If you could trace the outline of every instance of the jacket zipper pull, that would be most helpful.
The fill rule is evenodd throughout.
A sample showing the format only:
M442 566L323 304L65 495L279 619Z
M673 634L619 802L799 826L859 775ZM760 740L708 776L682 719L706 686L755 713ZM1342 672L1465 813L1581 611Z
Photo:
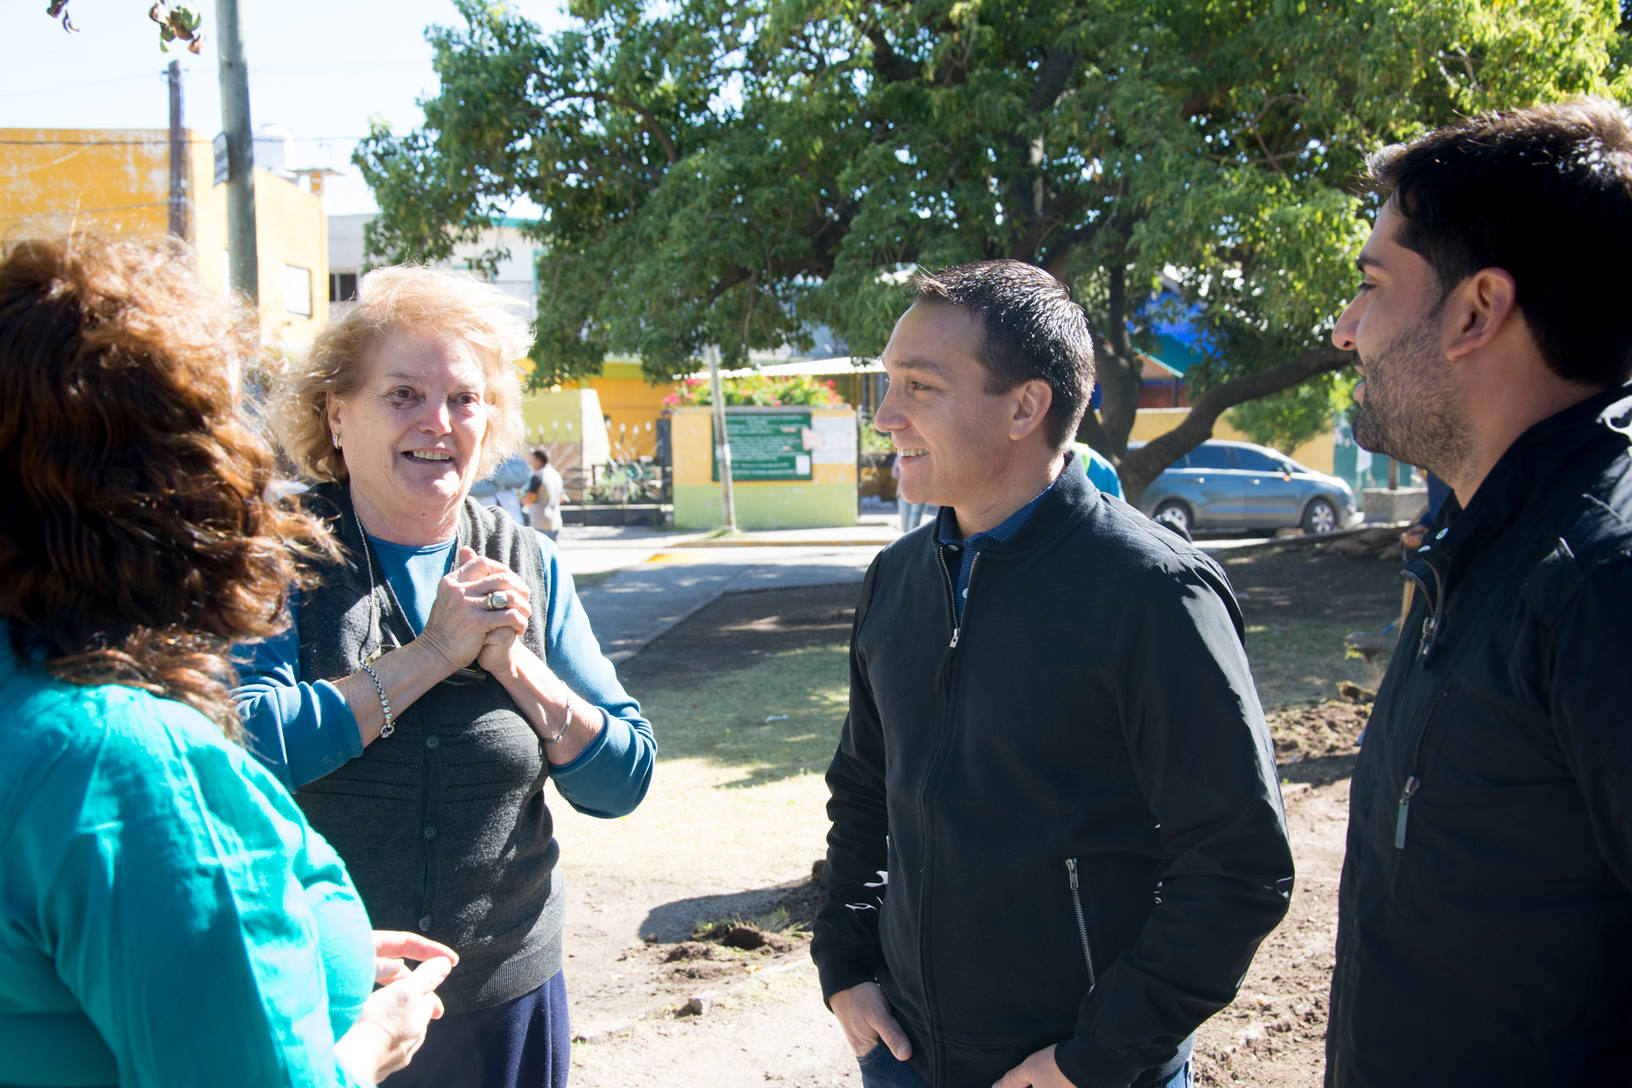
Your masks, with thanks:
M1433 648L1435 635L1437 627L1437 616L1431 612L1425 619L1422 631L1420 656L1425 659L1429 657Z
M1405 846L1410 802L1420 786L1420 779L1415 775L1411 775L1406 781L1402 790L1398 805L1394 845L1397 850L1403 850Z
M959 641L960 627L954 627L950 641L938 665L934 682L934 690L938 693L944 694L948 688L952 658Z

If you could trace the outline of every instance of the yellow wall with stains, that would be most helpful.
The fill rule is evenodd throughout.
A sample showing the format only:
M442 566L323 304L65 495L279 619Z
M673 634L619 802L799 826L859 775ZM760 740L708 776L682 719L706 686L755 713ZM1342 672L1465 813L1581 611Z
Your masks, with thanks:
M166 130L0 129L0 245L29 237L59 236L75 229L116 236L155 236L168 231L169 138ZM328 318L328 231L321 199L276 174L255 170L259 291L263 337L297 348L307 345ZM214 185L211 141L188 129L190 200L188 237L197 251L201 278L222 291L227 285L226 187ZM309 276L310 299L285 288L288 280L304 284Z

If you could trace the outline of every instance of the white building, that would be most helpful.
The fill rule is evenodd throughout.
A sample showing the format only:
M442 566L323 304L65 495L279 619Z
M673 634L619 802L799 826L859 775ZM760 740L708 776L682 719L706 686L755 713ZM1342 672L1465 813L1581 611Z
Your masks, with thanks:
M496 250L505 253L497 262L497 275L490 281L527 304L526 316L530 322L536 315L536 259L541 247L537 242L523 236L520 229L527 221L505 217L494 226L484 229L476 242L457 244L452 259L435 263L438 268L470 270L483 254ZM356 299L358 282L364 265L364 233L366 225L376 217L372 214L329 216L329 295L331 320L341 317Z

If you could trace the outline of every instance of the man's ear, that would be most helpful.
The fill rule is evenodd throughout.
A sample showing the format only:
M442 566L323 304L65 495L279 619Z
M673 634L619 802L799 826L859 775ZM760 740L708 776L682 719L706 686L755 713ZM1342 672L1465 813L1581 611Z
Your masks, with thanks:
M1042 379L1032 379L1021 384L1012 392L1015 399L1015 411L1011 421L1009 436L1015 440L1023 439L1038 429L1046 418L1052 403L1052 388Z
M1486 346L1498 336L1512 318L1518 317L1516 283L1512 275L1504 269L1497 267L1486 267L1475 272L1454 288L1446 298L1443 308L1448 325L1448 339L1445 349L1446 357L1455 360Z

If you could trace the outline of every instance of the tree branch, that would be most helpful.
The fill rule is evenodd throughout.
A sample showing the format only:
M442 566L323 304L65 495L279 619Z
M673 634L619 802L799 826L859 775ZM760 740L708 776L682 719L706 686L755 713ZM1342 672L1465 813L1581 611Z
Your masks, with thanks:
M1131 503L1137 503L1145 487L1169 465L1212 435L1214 424L1224 412L1238 404L1287 389L1317 375L1342 369L1353 361L1353 354L1330 346L1310 348L1300 353L1291 361L1260 372L1229 380L1210 387L1193 401L1189 412L1177 426L1137 450L1129 452L1117 466Z

